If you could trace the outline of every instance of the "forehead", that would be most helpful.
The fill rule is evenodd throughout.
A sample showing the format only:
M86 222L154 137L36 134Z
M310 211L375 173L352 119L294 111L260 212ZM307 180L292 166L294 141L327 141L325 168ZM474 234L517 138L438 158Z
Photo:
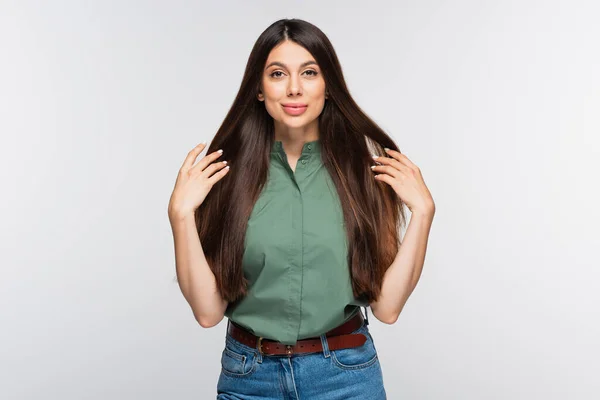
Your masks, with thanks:
M312 55L303 47L291 41L284 41L272 49L266 61L265 65L275 61L281 62L291 67L295 67L307 61L316 61Z

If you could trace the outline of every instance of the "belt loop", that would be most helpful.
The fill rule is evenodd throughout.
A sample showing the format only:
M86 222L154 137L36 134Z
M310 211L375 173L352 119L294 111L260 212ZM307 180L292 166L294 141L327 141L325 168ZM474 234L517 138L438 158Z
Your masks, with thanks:
M326 358L330 357L330 352L327 339L326 333L320 335L320 337L323 349L324 357Z
M263 360L262 343L263 337L258 337L257 341L257 345L255 353L257 358L257 362L262 364Z
M365 326L368 326L369 325L368 316L368 310L367 306L364 307L365 311Z
M230 324L230 320L228 317L227 322L227 326L225 332L225 344L227 347L227 339L230 335L229 330Z

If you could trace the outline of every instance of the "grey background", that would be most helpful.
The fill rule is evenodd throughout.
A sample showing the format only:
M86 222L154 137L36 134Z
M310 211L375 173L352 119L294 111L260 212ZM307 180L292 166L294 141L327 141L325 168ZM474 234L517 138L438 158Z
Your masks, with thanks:
M390 399L599 399L599 227L598 192L600 113L599 4L593 1L427 1L413 2L204 2L182 1L2 1L0 8L0 172L1 176L0 397L6 399L214 399L227 321L207 330L197 324L175 281L174 253L166 206L179 168L187 152L200 141L211 140L236 94L247 57L256 38L271 22L284 17L299 17L315 23L330 37L340 57L350 89L361 107L398 141L403 152L420 167L437 204L423 276L396 324L388 326L369 316Z

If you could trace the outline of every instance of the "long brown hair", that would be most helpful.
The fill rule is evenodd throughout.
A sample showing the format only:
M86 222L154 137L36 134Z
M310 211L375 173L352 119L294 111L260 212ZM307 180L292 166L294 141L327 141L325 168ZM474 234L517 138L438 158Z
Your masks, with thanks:
M250 54L239 90L230 109L207 150L207 154L222 148L231 171L216 183L194 215L199 236L208 263L215 276L220 295L229 302L234 302L247 294L248 281L244 275L242 265L247 223L253 207L267 180L271 148L274 142L274 124L263 103L257 99L265 64L271 50L283 41L289 40L305 48L315 59L322 71L329 97L319 118L319 138L322 160L336 187L342 205L349 247L347 258L355 297L372 302L379 297L384 273L394 260L400 245L400 229L406 224L403 203L388 184L374 179L370 166L374 165L373 154L387 156L383 148L398 149L392 139L362 111L349 94L338 58L330 41L322 31L311 23L298 19L283 19L273 23L258 38Z

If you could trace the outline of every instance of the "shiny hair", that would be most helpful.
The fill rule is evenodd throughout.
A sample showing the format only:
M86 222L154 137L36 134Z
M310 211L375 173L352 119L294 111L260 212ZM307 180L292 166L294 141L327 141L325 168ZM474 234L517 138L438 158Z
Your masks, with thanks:
M208 147L206 155L222 148L232 169L213 186L210 192L195 213L196 226L206 259L216 279L217 287L223 299L229 302L237 301L247 294L248 281L244 275L242 264L247 224L253 208L267 180L271 149L274 143L274 121L267 111L264 103L257 99L266 62L271 50L283 41L289 40L303 47L314 57L322 72L328 96L318 122L322 161L336 187L342 205L348 243L347 259L355 297L371 302L379 297L384 274L394 260L400 245L400 229L406 225L403 202L386 182L375 180L370 166L374 163L372 155L387 156L384 147L399 151L392 139L360 109L349 93L335 50L326 35L313 24L299 19L282 19L273 23L258 37L249 56L239 90L225 118Z

